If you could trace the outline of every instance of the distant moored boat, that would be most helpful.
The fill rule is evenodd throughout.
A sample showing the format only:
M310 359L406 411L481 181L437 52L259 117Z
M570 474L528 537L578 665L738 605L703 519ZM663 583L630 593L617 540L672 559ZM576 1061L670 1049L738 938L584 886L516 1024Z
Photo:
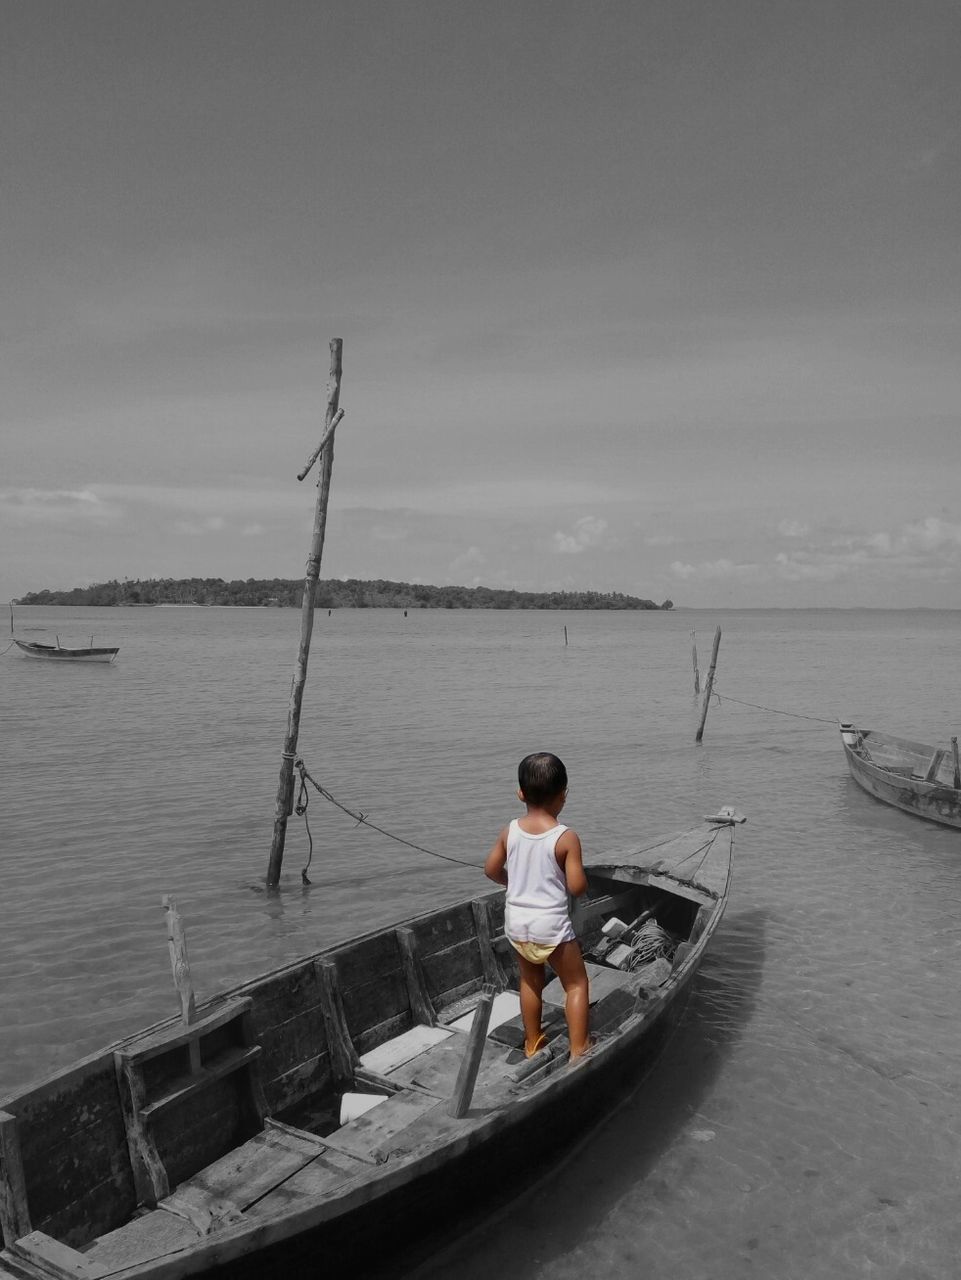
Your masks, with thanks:
M68 647L60 645L59 640L54 644L50 644L20 640L15 638L14 642L24 655L33 658L58 661L74 661L108 663L113 661L119 651L119 647L94 647L92 643L85 647Z
M851 775L862 788L879 800L926 819L961 829L961 791L955 754L948 748L938 748L873 730L860 730L852 723L841 723L840 728L843 746Z

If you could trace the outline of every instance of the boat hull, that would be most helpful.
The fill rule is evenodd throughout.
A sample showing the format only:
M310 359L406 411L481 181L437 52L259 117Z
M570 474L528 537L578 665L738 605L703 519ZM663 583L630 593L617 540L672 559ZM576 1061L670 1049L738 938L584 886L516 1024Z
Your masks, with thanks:
M593 1048L582 1060L569 1064L560 984L544 988L547 1048L525 1061L514 952L503 935L503 893L466 900L291 963L219 997L188 1023L168 1019L0 1104L0 1144L9 1151L5 1241L0 1276L39 1280L49 1259L121 1280L179 1280L199 1274L231 1280L283 1274L323 1259L335 1274L359 1273L416 1241L470 1228L469 1214L491 1212L491 1193L508 1196L542 1177L628 1091L635 1090L675 1024L730 894L734 827L717 825L657 842L654 858L643 850L599 858L587 865L589 891L574 918L589 963ZM470 1051L473 1011L497 989L513 1010L484 1030L478 1079L462 1112L452 1107ZM670 948L652 960L639 932L615 935L635 940L630 964L614 964L608 925L650 917ZM357 1089L384 1094L382 1103L354 1121L323 1108Z
M953 786L953 763L949 753L944 753L931 778L926 777L937 751L936 747L873 730L859 730L851 724L841 725L842 744L851 777L861 788L878 800L915 816L961 830L961 791Z
M205 1273L207 1280L289 1280L290 1275L311 1274L319 1258L337 1258L337 1275L393 1275L401 1252L405 1270L431 1258L531 1190L571 1158L579 1143L643 1085L688 1006L694 971L657 1019L617 1056L597 1064L591 1072L579 1067L571 1091L545 1100L543 1104L454 1159L443 1159L411 1181L339 1218L277 1241L254 1255L241 1254Z
M76 648L66 647L16 640L14 642L24 655L29 658L60 662L110 663L115 659L119 651L119 647L98 647Z

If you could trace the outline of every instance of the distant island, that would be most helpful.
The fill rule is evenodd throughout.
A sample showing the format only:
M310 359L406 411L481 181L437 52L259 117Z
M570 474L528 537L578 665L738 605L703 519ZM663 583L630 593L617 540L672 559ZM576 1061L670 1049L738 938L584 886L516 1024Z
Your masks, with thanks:
M331 579L318 581L315 608L496 609L641 610L672 610L674 602L667 600L661 604L616 592L526 592L486 587L437 586L380 580ZM22 605L117 607L168 605L271 607L301 607L303 597L304 581L287 579L226 581L219 578L170 579L113 581L64 591L44 590L27 594L14 603Z

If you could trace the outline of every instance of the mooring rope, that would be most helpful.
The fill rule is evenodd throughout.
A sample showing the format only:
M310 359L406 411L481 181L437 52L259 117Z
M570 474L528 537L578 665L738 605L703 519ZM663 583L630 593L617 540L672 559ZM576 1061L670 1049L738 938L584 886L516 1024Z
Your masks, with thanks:
M725 694L720 694L715 687L712 691L712 696L717 697L720 702L727 701L765 711L774 714L831 724L837 726L838 718L828 718L781 710L775 708L738 699Z
M301 872L303 883L308 886L311 882L307 875L313 853L313 844L307 816L309 797L306 784L310 783L320 795L350 817L354 818L357 826L364 825L393 841L426 855L475 870L482 870L483 864L458 858L452 855L441 853L406 839L371 821L366 813L351 808L340 801L308 772L302 759L298 758L293 765L300 775L300 790L294 811L304 818L309 844L309 854L307 862ZM676 840L678 835L671 835L635 851L635 855L650 852ZM686 861L709 849L713 843L720 828L712 832L706 841L681 861Z
M310 783L322 796L347 815L353 817L358 825L364 825L384 836L407 847L439 859L480 871L482 864L468 861L432 850L397 835L370 821L369 817L362 812L353 810L338 800L307 771L302 759L297 759L294 766L301 774L301 797L306 795L306 781ZM306 802L300 810L301 801L299 798L297 811L306 817ZM304 882L308 883L305 866L302 876Z

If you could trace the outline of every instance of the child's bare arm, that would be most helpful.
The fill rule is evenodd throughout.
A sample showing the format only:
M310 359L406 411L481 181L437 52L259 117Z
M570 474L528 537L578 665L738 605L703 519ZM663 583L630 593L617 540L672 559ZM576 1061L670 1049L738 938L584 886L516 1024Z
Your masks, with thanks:
M583 868L581 843L576 833L568 828L559 838L555 847L555 854L564 872L568 893L576 897L583 895L588 889L587 878Z
M506 886L508 882L506 867L507 854L506 835L506 827L499 835L484 864L485 875L496 883Z

